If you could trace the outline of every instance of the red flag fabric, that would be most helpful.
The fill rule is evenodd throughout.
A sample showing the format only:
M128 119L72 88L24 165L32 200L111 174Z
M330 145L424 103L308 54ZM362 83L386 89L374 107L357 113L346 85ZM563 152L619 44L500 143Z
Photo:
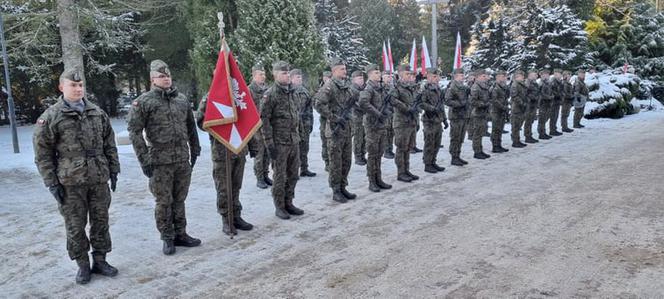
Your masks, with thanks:
M457 39L455 48L455 52L453 70L459 69L462 68L462 58L461 39L459 31L457 34Z
M205 116L204 117L203 128L216 139L223 144L231 151L238 155L261 126L260 116L253 99L235 59L225 42L222 42L222 49L219 54L217 64L208 96Z

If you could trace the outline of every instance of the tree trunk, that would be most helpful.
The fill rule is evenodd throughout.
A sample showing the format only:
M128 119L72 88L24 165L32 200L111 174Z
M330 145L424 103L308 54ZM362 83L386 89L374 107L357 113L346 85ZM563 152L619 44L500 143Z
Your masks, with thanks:
M82 48L80 38L78 14L77 0L57 0L57 17L58 21L62 47L62 58L65 69L76 68L80 69L82 78L85 82L85 77Z

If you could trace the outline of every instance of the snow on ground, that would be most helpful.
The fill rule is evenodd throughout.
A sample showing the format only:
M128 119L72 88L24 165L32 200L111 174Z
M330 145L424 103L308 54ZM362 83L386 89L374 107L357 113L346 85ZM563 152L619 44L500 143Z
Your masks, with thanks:
M470 142L465 141L462 156L471 162L464 168L449 168L443 174L424 174L421 154L411 155L413 172L423 178L412 184L397 183L394 160L383 160L383 174L394 189L375 194L368 191L364 167L352 166L349 189L360 197L344 205L333 203L320 156L320 141L317 128L311 136L310 160L317 177L298 181L295 203L307 213L288 222L275 218L269 190L256 189L251 160L247 162L241 197L245 218L257 226L253 232L242 232L232 241L221 232L221 218L216 212L208 139L202 132L203 154L194 170L187 206L189 233L204 240L201 248L179 248L175 256L163 256L153 217L153 199L130 146L119 146L122 174L109 212L114 249L108 260L121 271L114 279L95 276L87 287L74 284L76 265L67 259L63 221L50 194L42 184L32 160L31 127L19 127L22 154L12 154L9 127L0 127L0 236L5 243L0 262L0 288L6 297L113 297L134 298L157 297L245 297L254 298L283 297L485 297L588 297L664 297L664 188L660 181L664 173L664 111L660 109L618 119L583 120L587 128L523 149L515 149L482 162L472 159ZM438 156L442 165L449 166L449 136L444 132L445 147ZM126 129L123 120L113 120L117 133ZM423 146L421 130L417 145ZM504 134L504 144L509 142L509 134ZM484 146L490 148L489 139L485 137Z

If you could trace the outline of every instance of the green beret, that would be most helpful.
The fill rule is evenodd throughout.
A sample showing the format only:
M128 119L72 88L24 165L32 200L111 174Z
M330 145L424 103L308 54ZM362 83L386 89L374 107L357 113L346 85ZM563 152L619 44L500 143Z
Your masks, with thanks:
M539 74L539 72L535 69L531 69L527 72L530 74L531 73Z
M66 79L72 81L77 82L81 82L83 77L82 74L81 70L78 68L71 68L63 71L63 72L60 76L60 80Z
M357 71L352 72L351 77L351 78L358 77L363 77L364 75L362 71L357 70Z
M331 71L324 71L323 73L323 77L331 77L332 75Z
M375 71L380 71L379 66L375 64L370 64L365 67L365 72L370 73L368 72Z
M563 71L561 69L557 68L552 72L557 73L562 73Z
M344 60L340 58L332 58L330 61L329 65L331 68L337 66L345 65L346 64Z
M507 75L507 73L503 70L498 70L495 74L496 76L501 75Z
M568 70L564 70L563 73L563 75L571 75L572 73L572 72Z
M409 72L411 71L410 66L407 64L402 64L398 66L398 72L408 71Z
M457 75L459 74L464 75L464 73L463 69L455 69L457 70L453 70L452 75Z
M275 61L272 65L272 70L275 71L284 71L288 72L290 69L290 67L288 63L284 61L280 60L279 61Z
M171 74L167 64L164 61L160 60L153 60L150 64L150 72L154 72L164 74L170 76Z
M441 74L440 70L436 68L430 67L431 68L426 68L426 70L428 74L437 75L441 75Z
M252 72L257 71L264 71L264 68L262 64L255 64L252 68Z
M303 75L303 73L301 69L292 69L291 71L290 69L289 75L292 76L298 75L301 76Z
M525 72L521 70L516 70L514 73L514 75L521 75L525 76Z
M550 71L547 69L542 69L540 72L541 75L545 74L549 75L547 74L550 74Z

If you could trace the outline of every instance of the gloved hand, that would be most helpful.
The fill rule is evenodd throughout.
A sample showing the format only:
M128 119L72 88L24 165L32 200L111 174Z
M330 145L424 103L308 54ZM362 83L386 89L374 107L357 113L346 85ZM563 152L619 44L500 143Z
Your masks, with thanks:
M389 109L385 109L382 111L382 115L387 116L391 115L390 114L390 113Z
M153 170L151 166L149 165L144 165L146 166L141 166L143 172L146 177L151 178L153 174Z
M110 173L110 178L111 184L110 189L114 192L115 192L117 184L117 173Z
M275 160L277 159L278 153L277 148L273 145L268 147L268 151L269 153L270 159Z
M338 117L335 122L335 126L339 127L341 129L345 128L346 124L346 120L342 117Z
M257 156L257 152L253 150L250 150L249 153L250 158L255 158Z
M48 187L50 192L54 197L59 204L64 204L64 199L65 195L64 188L61 184L58 183L58 184Z
M198 156L194 155L191 155L190 162L192 170L196 162Z
M449 124L447 120L445 120L443 121L444 129L448 129L449 128Z

